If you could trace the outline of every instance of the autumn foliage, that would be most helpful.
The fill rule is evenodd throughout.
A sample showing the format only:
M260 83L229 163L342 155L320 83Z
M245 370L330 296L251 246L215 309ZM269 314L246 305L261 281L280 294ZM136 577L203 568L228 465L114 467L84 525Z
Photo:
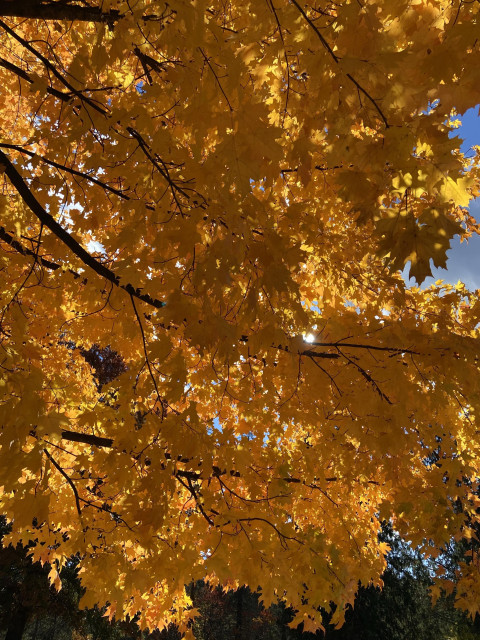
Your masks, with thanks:
M212 585L260 587L265 606L283 598L310 631L322 624L318 607L336 603L333 622L341 622L345 606L353 601L359 583L380 585L388 547L377 535L383 519L433 558L449 540L476 537L480 459L477 417L480 407L479 297L461 284L408 287L402 275L403 267L420 285L434 265L444 267L451 237L478 232L466 206L480 192L477 153L461 154L457 116L477 103L480 80L479 3L453 0L212 0L0 1L0 169L1 370L0 407L0 510L14 523L10 541L30 542L33 558L51 564L51 580L59 586L59 570L71 554L80 555L86 604L108 602L110 616L139 616L140 624L152 628L176 621L184 631L195 612L183 585L204 578ZM457 584L457 604L475 613L480 605L479 559L473 550ZM439 561L437 591L450 588Z

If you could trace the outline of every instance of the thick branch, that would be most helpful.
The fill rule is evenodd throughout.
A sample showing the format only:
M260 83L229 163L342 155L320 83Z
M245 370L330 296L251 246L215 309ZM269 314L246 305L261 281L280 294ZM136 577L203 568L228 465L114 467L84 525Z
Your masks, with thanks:
M4 153L0 150L0 165L4 165L5 169L5 173L25 203L41 222L45 226L49 228L83 263L89 267L99 275L118 287L124 290L130 295L137 298L158 309L164 306L164 302L153 298L147 294L143 294L130 283L120 284L120 278L114 272L91 256L38 202L15 167Z
M183 486L189 491L193 498L198 508L202 515L209 525L214 526L214 522L208 515L205 511L201 502L201 500L197 494L193 485L190 478L188 478L186 483L177 475L175 476L182 486Z
M22 0L18 1L12 0L0 0L0 15L7 17L15 17L19 18L64 21L75 21L99 23L107 24L112 30L116 22L126 17L129 13L122 13L117 9L102 10L101 6L92 6L75 4L61 0ZM146 14L140 18L143 22L154 21L162 21L165 16L152 14Z
M105 12L99 7L84 6L60 1L45 2L37 0L23 0L19 2L10 0L0 0L0 15L7 17L14 17L35 19L52 20L80 21L106 23L111 26L118 20L123 17L120 11L111 9Z
M22 69L16 65L0 57L0 66L17 75L17 76L31 84L35 81ZM51 87L47 87L46 91L51 95L65 102L68 102L72 100L73 96L58 90Z
M34 257L39 264L50 270L57 270L63 267L59 264L51 261L43 257L37 255L37 251L32 250L25 247L1 226L0 227L0 240L2 240L8 244L19 253L22 255L26 255ZM71 269L67 269L75 278L79 278L81 274L78 273Z
M71 431L67 430L62 430L62 439L67 441L84 443L93 446L109 448L113 447L113 439L109 438L102 437L91 434L85 434Z
M314 358L336 359L340 357L340 354L336 353L316 352L310 349L299 352L298 351L298 355ZM288 349L283 348L280 346L276 348L282 349L288 351Z
M51 62L40 52L33 47L31 43L19 35L4 22L0 19L0 27L16 40L31 53L36 56L53 75L68 89L71 94L76 96L97 111L103 115L107 115L108 111L80 91L76 90L73 86L58 70L55 65Z

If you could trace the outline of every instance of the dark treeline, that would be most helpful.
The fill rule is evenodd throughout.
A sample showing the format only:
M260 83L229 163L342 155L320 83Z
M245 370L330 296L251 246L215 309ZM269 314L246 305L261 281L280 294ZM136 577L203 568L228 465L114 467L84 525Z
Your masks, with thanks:
M30 562L27 549L20 547L0 548L0 640L179 640L180 636L175 628L149 634L139 632L134 621L108 621L99 608L80 610L78 605L82 592L74 559L61 573L63 588L58 592L49 585L48 576L49 567ZM420 554L413 550L387 529L383 534L392 547L387 570L384 576L384 590L360 587L354 609L347 611L345 626L335 631L328 623L328 613L324 615L326 640L468 640L480 639L480 620L472 621L453 606L454 595L442 597L433 607L428 593L431 583L429 565ZM212 589L201 581L188 585L189 593L200 614L192 626L196 640L311 640L322 637L320 631L316 636L288 626L294 615L281 602L267 609L262 606L260 596L245 587L225 593L220 589ZM453 573L463 550L451 546L442 559L447 571ZM5 522L0 520L0 536L6 532Z

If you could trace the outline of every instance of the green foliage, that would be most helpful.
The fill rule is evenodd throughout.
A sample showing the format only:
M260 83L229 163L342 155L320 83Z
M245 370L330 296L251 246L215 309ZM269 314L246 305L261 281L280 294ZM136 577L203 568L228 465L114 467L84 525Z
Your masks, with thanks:
M480 619L473 621L464 613L454 607L454 595L442 596L433 606L430 595L430 588L433 583L431 561L427 561L420 551L404 541L388 527L384 527L381 536L381 541L388 543L391 548L385 573L383 590L377 587L360 587L353 607L347 611L345 623L339 630L328 624L331 615L324 613L325 640L442 640L478 640L480 636ZM193 627L196 640L221 640L228 638L243 640L307 640L320 637L322 632L315 634L302 632L302 625L295 629L288 628L294 614L280 602L266 610L262 605L258 594L243 588L237 591L223 592L220 588L212 589L203 583L199 582L190 586L190 594L200 614ZM446 546L442 560L449 575L454 574L455 568L464 556L465 548L454 543Z
M338 630L328 623L331 614L324 613L325 640L476 640L480 640L480 619L473 621L454 607L454 596L441 596L433 606L430 597L432 562L385 526L380 539L391 547L383 587L359 587L354 607L347 610L345 625ZM149 634L138 630L135 621L108 621L104 610L97 607L79 610L78 603L83 591L77 575L77 562L74 558L61 570L62 589L57 592L48 582L49 567L31 561L28 555L29 549L19 546L0 549L0 638L17 624L18 611L25 617L25 624L19 636L33 640L179 640L183 637L173 625ZM226 592L221 587L213 588L202 581L189 584L187 591L199 613L191 627L196 640L310 640L321 637L321 631L316 634L304 632L301 625L293 629L288 626L295 614L280 601L267 609L263 606L260 595L244 587ZM441 560L449 577L453 576L468 550L464 545L452 544L446 546ZM0 519L0 540L9 529L4 519Z
M345 625L339 630L329 629L326 635L327 640L377 640L381 638L392 640L472 640L480 637L480 626L477 621L473 622L462 612L454 608L454 596L442 596L433 606L430 595L430 588L432 584L432 568L419 551L414 549L391 531L383 531L383 536L391 547L388 562L388 567L383 576L384 584L383 589L372 587L360 588L355 601L355 606L347 612ZM451 566L458 561L459 551L457 545L452 545L442 560Z
M81 615L77 607L81 593L80 585L76 575L75 562L68 563L63 570L64 588L57 592L50 584L48 578L48 568L37 562L33 563L28 554L30 548L17 545L16 547L10 546L0 549L0 630L6 630L8 638L20 637L28 627L35 629L35 635L41 638L51 637L55 634L58 640L71 637L70 631L80 625ZM9 530L3 517L0 521L0 541Z
M105 612L96 607L80 611L78 605L83 591L78 578L77 566L79 562L74 557L61 570L62 587L58 592L50 583L48 577L50 566L46 564L42 566L40 562L33 562L29 556L29 548L18 545L0 548L0 638L4 632L9 637L21 638L23 636L38 640L70 640L74 637L95 640L124 640L141 637L138 628L132 623L111 624L103 615ZM4 518L0 518L0 542L9 529Z

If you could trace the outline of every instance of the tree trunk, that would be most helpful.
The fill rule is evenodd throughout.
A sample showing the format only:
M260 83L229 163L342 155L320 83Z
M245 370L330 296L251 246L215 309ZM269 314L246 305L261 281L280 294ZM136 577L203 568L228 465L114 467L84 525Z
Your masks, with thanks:
M243 636L243 596L244 590L241 586L236 593L237 604L236 617L236 627L235 636L236 640L242 640Z
M28 617L27 609L21 606L18 607L18 608L10 619L6 635L4 640L22 640Z
M53 629L51 633L50 638L52 640L54 640L56 635L57 623L58 617L59 616L55 615L54 620Z
M39 621L39 619L38 614L35 618L35 623L33 632L33 636L32 640L37 640L37 636Z

